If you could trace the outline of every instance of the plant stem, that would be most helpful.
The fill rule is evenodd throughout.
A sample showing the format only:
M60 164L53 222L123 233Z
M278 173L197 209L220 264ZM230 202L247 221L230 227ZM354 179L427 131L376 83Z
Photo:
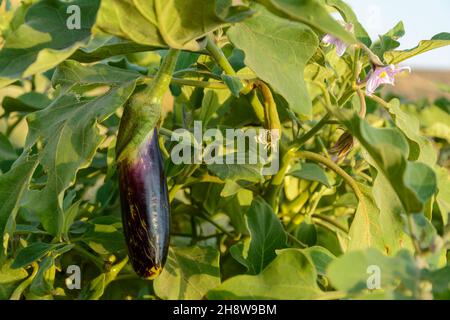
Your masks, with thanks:
M389 103L384 100L381 98L375 95L369 95L368 97L372 100L381 105L387 109L388 109L389 111L390 107Z
M223 69L226 74L232 76L236 75L236 73L231 65L222 51L216 44L213 39L209 34L206 38L207 41L206 48L218 65Z
M306 159L314 161L321 163L337 173L339 175L346 181L346 183L350 185L359 201L363 201L364 199L363 195L358 186L357 182L341 168L335 163L331 160L321 155L312 152L306 151L299 151L295 153L297 157Z
M359 43L360 48L364 50L368 56L370 61L375 65L378 66L383 66L384 64L377 55L372 52L365 44L361 43Z
M366 105L365 95L361 89L359 88L357 88L356 91L358 95L360 102L361 106L359 114L360 117L364 119L366 115L367 110Z
M315 213L311 215L313 216L311 217L316 218L326 222L332 225L346 233L348 233L348 229L344 226L342 225L338 222L325 215Z
M146 90L148 95L150 98L150 103L154 102L158 102L163 96L167 90L169 85L172 80L172 74L174 69L177 62L180 51L175 49L169 49L168 53L163 59L162 63L158 71L153 80L150 84ZM156 100L158 101L151 101Z
M227 235L228 236L233 239L236 237L228 231L204 213L200 213L196 215L197 217L201 218L210 223L220 231Z
M293 140L292 147L298 148L308 141L324 127L328 122L331 117L331 113L327 113L317 124L306 133L297 139Z
M303 243L295 237L289 233L287 231L286 233L287 237L291 240L301 248L307 248L308 246Z

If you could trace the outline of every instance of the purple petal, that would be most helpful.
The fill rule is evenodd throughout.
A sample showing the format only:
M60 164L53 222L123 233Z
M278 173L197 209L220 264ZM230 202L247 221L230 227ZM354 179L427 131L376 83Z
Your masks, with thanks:
M366 94L370 96L371 95L375 92L380 85L381 83L379 76L375 73L371 73L373 74L370 74L368 79L367 81L366 90Z
M340 41L339 41L335 44L336 48L336 52L339 57L343 56L347 48L347 46L344 42Z
M329 34L327 34L322 38L322 42L325 43L329 44L333 44L335 43L337 39L333 36Z

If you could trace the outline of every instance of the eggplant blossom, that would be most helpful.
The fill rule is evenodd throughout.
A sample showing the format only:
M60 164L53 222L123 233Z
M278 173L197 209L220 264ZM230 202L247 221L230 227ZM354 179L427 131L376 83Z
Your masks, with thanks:
M339 57L343 56L348 46L345 42L338 38L332 35L328 34L327 34L322 38L322 42L328 44L334 45L336 48L336 52ZM350 23L346 23L342 23L346 30L353 33L354 28L352 24Z
M374 93L381 84L386 84L395 85L395 76L400 73L406 71L411 72L411 67L397 67L393 64L386 66L382 67L378 66L375 70L370 72L367 77L366 94L370 96Z

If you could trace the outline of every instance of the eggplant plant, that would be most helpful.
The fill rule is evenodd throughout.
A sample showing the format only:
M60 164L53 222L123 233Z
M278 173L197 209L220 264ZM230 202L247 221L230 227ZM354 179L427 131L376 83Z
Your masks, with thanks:
M404 28L401 22L377 40L371 39L351 7L342 0L241 0L165 0L143 1L109 0L48 0L15 2L7 0L0 4L0 299L450 299L450 266L447 259L450 242L449 105L447 84L440 85L440 98L415 102L390 90L398 77L417 71L408 67L408 59L450 44L450 33L442 32L408 50L399 50Z

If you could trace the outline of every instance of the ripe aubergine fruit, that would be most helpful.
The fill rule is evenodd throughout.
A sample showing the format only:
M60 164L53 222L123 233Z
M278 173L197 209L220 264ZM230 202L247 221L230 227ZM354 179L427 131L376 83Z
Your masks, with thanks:
M123 226L130 259L137 274L145 279L152 279L159 275L165 262L168 250L170 218L168 193L156 128L149 142L143 144L136 157L133 161L123 161L118 164L119 173Z
M166 179L158 139L158 133L155 127L160 117L162 99L169 86L178 55L178 51L171 49L164 59L159 70L150 85L142 88L132 95L125 105L117 138L116 151L116 157L119 179L123 227L129 255L133 268L139 276L148 279L155 279L161 272L167 257L169 242L170 209Z

